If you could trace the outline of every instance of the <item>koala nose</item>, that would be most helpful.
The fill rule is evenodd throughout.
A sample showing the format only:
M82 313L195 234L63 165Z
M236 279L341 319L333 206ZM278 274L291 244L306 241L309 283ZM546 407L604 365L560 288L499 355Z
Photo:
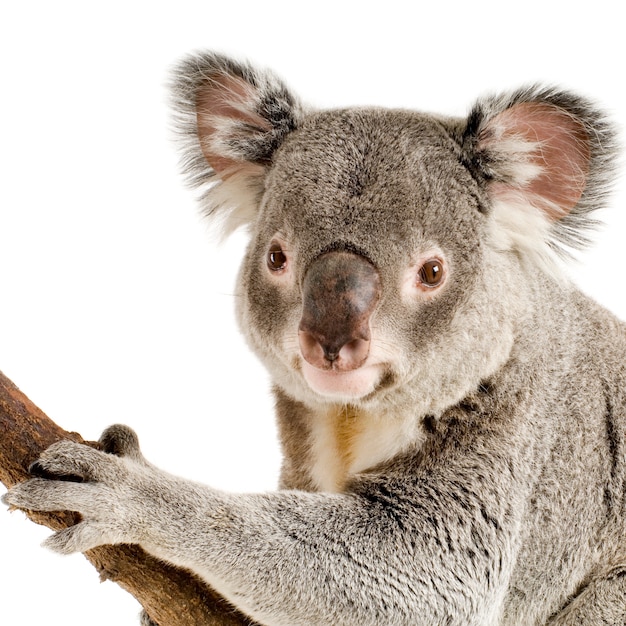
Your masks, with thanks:
M324 254L313 262L306 273L303 282L303 310L299 328L299 339L301 354L306 361L318 369L333 369L339 371L349 371L359 368L366 360L370 349L370 319L380 298L380 277L375 267L365 257L349 252L339 251Z

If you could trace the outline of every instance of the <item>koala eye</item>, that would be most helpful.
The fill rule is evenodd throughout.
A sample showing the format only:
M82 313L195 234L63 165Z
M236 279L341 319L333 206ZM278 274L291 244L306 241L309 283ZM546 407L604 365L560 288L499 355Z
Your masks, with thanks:
M433 258L426 261L420 268L418 272L418 278L421 285L428 288L434 288L440 285L444 278L444 267L442 261L436 258Z
M270 246L266 259L268 268L273 272L278 272L284 270L287 264L287 257L279 243L274 241Z

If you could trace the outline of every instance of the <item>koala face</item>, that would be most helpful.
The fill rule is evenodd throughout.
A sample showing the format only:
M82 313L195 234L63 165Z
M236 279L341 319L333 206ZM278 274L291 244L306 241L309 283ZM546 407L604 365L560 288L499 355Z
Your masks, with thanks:
M239 312L242 329L277 381L291 394L307 403L340 402L374 404L411 384L412 393L428 411L457 399L481 378L489 376L510 350L510 332L486 333L479 329L500 322L497 306L485 310L466 295L473 290L498 290L499 280L485 279L486 265L492 262L494 275L506 264L490 258L483 242L487 239L489 220L482 207L481 191L460 158L460 148L443 124L429 117L406 112L361 109L313 114L284 140L269 171L240 280ZM329 283L340 274L349 285L334 287ZM337 353L335 358L324 353L324 340ZM348 304L340 303L349 291Z
M323 111L308 111L274 75L212 54L189 58L178 70L175 88L186 168L209 213L227 215L227 229L246 224L252 237L238 278L238 313L241 329L281 390L306 405L347 404L369 408L404 406L419 414L436 413L461 400L510 358L519 324L534 323L527 302L536 279L551 279L553 248L561 243L576 245L583 241L590 207L597 208L608 173L604 165L611 134L584 99L551 90L528 89L478 102L466 120L448 119L414 112L369 108Z

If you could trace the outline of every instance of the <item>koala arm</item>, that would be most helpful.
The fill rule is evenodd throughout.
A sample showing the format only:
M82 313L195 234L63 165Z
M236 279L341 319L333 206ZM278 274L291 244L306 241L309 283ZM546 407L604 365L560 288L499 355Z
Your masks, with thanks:
M102 440L106 453L66 440L47 449L32 470L39 476L10 490L4 501L22 508L41 510L76 510L83 516L79 524L50 536L45 545L62 553L84 551L105 543L136 543L159 558L194 571L240 609L265 625L355 624L366 625L423 623L488 624L496 619L513 552L511 507L503 499L492 501L498 510L489 508L463 480L463 468L456 467L447 478L432 473L411 477L396 468L393 472L360 476L344 494L312 493L293 491L248 495L226 493L169 475L144 461L133 431L117 426L105 431ZM473 468L473 482L480 480L481 472Z

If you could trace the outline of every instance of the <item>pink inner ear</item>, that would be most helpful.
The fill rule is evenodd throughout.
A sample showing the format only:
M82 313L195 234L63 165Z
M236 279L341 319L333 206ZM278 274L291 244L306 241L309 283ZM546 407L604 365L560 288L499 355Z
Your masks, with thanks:
M254 111L255 95L253 86L239 78L225 74L211 77L197 95L196 110L198 133L202 151L208 162L218 175L225 179L252 164L229 153L227 141L252 130L267 132L271 130L271 124Z
M533 204L538 205L551 220L558 220L571 211L578 202L585 188L591 156L587 131L581 122L561 108L546 103L530 102L515 105L496 116L489 124L487 143L497 149L497 143L511 141L537 145L526 155L526 163L538 168L539 173L520 185L513 183L513 187L528 195ZM494 194L506 193L512 189L506 185L496 184L494 188ZM507 156L505 146L503 156Z

